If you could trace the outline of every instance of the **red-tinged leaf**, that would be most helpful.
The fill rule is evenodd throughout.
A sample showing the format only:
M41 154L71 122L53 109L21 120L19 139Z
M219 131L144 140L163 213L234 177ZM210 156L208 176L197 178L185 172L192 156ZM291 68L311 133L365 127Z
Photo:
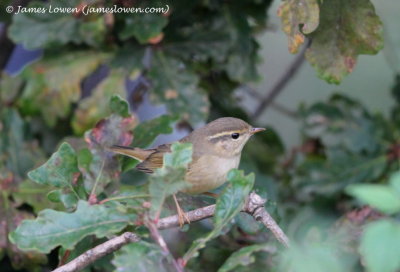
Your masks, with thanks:
M121 168L118 160L114 155L114 154L108 151L108 147L115 145L129 146L132 142L133 138L133 129L137 124L137 117L130 115L126 118L126 110L116 110L115 96L110 100L110 106L112 107L114 112L109 118L99 121L93 129L85 133L85 140L88 144L91 156L86 152L82 153L79 167L83 173L86 192L90 192L92 203L96 194L104 190L107 185L111 183L116 184L119 179ZM117 103L123 108L127 107L122 103ZM95 192L92 191L95 185Z
M339 84L344 76L352 72L357 60L358 55L363 54L376 54L383 46L383 27L381 21L375 12L373 4L368 0L355 0L351 1L343 0L323 0L320 6L320 24L317 30L309 35L312 40L312 44L306 53L306 58L317 71L318 75L330 83Z

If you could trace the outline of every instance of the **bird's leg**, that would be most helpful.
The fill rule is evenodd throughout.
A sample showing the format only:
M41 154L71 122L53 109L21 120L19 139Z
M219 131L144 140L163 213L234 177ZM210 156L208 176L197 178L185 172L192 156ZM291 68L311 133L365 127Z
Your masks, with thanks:
M180 227L182 228L186 220L187 223L190 223L190 219L188 218L186 214L180 206L175 194L173 194L173 198L175 202L176 207L178 215L178 219Z
M215 193L209 192L205 192L201 194L206 195L214 198L218 198L219 196L220 195Z

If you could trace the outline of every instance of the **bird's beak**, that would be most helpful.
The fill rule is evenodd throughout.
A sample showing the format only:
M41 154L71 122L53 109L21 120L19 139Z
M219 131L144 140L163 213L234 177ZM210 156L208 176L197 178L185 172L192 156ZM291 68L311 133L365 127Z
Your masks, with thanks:
M265 128L251 128L250 132L252 135L259 132L266 130Z

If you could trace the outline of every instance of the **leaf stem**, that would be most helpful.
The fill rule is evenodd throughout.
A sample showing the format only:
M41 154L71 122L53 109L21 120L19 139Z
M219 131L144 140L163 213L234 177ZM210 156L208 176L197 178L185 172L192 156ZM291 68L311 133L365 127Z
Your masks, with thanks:
M69 184L69 186L71 190L77 198L78 200L81 199L78 194L73 187L72 184Z
M102 162L102 164L98 175L96 179L95 183L89 196L89 199L94 196L96 195L96 191L101 175L102 175L105 164L105 159L103 159Z
M148 194L144 194L140 195L136 195L126 196L112 197L104 199L103 200L98 203L101 204L111 201L120 200L128 199L143 198L150 197L150 195Z

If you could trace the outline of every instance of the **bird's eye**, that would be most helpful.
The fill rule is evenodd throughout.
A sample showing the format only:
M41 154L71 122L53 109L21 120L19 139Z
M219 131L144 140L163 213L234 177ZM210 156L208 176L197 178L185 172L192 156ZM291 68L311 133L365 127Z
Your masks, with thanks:
M238 139L240 135L238 134L240 133L232 133L231 135L232 139Z

